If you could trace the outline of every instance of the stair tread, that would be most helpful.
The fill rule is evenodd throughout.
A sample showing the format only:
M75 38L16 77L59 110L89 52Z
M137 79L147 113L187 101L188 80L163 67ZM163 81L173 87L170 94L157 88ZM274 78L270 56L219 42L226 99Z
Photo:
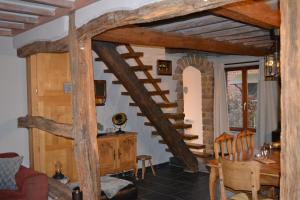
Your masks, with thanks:
M140 82L146 84L147 84L150 83L148 84L156 82L157 83L161 82L161 79L159 78L155 79L139 79ZM120 84L122 83L118 80L116 80L111 82L114 84Z
M135 58L141 57L145 54L142 52L134 52L130 53L126 53L120 54L124 59Z
M205 145L203 144L194 143L190 142L185 142L188 147L192 149L204 149L205 147Z
M192 150L191 152L197 157L202 158L208 158L212 157L212 154L211 154L204 152L197 152Z
M184 113L164 113L165 117L172 119L184 119L185 115ZM136 114L139 116L146 116L144 114L139 112L139 113Z
M179 123L176 123L172 124L174 128L179 129L191 128L193 126L190 124ZM144 125L148 126L152 126L154 125L150 122L144 122Z
M169 90L163 90L161 91L148 91L148 93L152 96L165 94L169 94ZM129 92L121 92L122 95L130 95Z
M152 65L145 65L143 66L132 66L129 68L130 70L135 72L138 71L143 71L152 70ZM104 72L105 73L111 73L113 72L109 69L105 69Z
M157 105L158 105L162 108L168 108L177 107L177 103L175 102L171 103L173 102L169 103L166 103L162 102L161 103L157 103ZM129 106L139 106L135 103L129 103Z
M181 135L182 139L187 140L191 140L198 139L198 137L199 136L185 133L178 133ZM158 131L152 131L152 134L155 135L160 135Z

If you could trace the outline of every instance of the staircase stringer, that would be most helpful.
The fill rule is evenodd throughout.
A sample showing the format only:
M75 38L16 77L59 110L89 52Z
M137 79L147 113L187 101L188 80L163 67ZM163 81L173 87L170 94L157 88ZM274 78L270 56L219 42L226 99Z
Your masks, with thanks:
M186 145L180 135L169 120L165 116L161 109L151 97L148 91L143 84L141 84L135 73L130 70L130 66L128 64L121 56L116 49L115 45L111 43L105 42L93 41L93 49L98 55L106 65L113 73L123 85L128 92L129 92L131 97L139 107L144 114L155 127L160 134L163 139L166 143L172 153L183 161L186 165L189 170L194 171L198 171L198 162L193 154ZM138 65L143 65L143 63L138 59Z

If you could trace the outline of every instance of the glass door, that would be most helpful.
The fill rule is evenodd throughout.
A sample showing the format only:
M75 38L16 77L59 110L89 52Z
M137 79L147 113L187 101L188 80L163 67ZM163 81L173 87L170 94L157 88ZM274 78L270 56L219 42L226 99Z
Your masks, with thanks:
M231 131L238 131L247 130L256 131L256 120L257 98L258 72L258 66L253 67L226 68L227 95L228 103L229 125Z

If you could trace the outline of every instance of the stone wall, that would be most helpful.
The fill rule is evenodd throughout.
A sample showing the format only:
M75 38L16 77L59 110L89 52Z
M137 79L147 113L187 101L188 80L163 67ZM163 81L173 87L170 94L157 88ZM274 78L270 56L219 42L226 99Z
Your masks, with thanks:
M203 142L206 146L207 150L213 152L213 142L214 138L213 133L213 116L214 94L214 81L213 64L207 60L207 58L196 55L188 55L183 57L177 61L177 67L173 76L173 80L177 80L177 86L176 90L177 94L177 99L178 107L177 112L180 113L184 112L184 106L183 83L183 72L186 67L190 66L194 67L199 70L200 70L202 79L202 109L203 131Z

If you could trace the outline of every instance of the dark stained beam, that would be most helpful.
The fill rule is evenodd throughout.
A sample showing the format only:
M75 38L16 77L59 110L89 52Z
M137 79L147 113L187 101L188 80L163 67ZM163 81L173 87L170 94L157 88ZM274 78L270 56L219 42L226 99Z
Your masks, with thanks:
M216 9L211 10L212 13L218 15L229 18L234 20L253 25L268 29L275 28L279 28L280 26L280 12L277 10L272 9L271 6L267 5L264 1L256 1L248 0L245 2L241 2L229 5L224 6Z
M39 7L35 7L26 5L14 4L13 2L11 3L4 2L0 2L0 10L12 12L22 13L27 14L37 15L48 16L54 16L55 14L55 10L47 9Z
M38 129L52 133L55 135L73 139L72 125L68 124L59 123L49 119L43 118L45 117L35 116L25 116L27 117L22 117L18 118L18 127L21 128L38 128Z
M269 49L247 47L242 45L234 44L227 42L223 42L212 39L205 39L198 37L182 36L177 34L157 32L149 29L132 27L134 28L124 28L114 29L101 34L94 37L93 39L96 40L113 42L130 44L134 44L152 46L157 46L169 48L177 48L190 49L218 53L228 54L245 55L260 56L265 55L269 53Z

